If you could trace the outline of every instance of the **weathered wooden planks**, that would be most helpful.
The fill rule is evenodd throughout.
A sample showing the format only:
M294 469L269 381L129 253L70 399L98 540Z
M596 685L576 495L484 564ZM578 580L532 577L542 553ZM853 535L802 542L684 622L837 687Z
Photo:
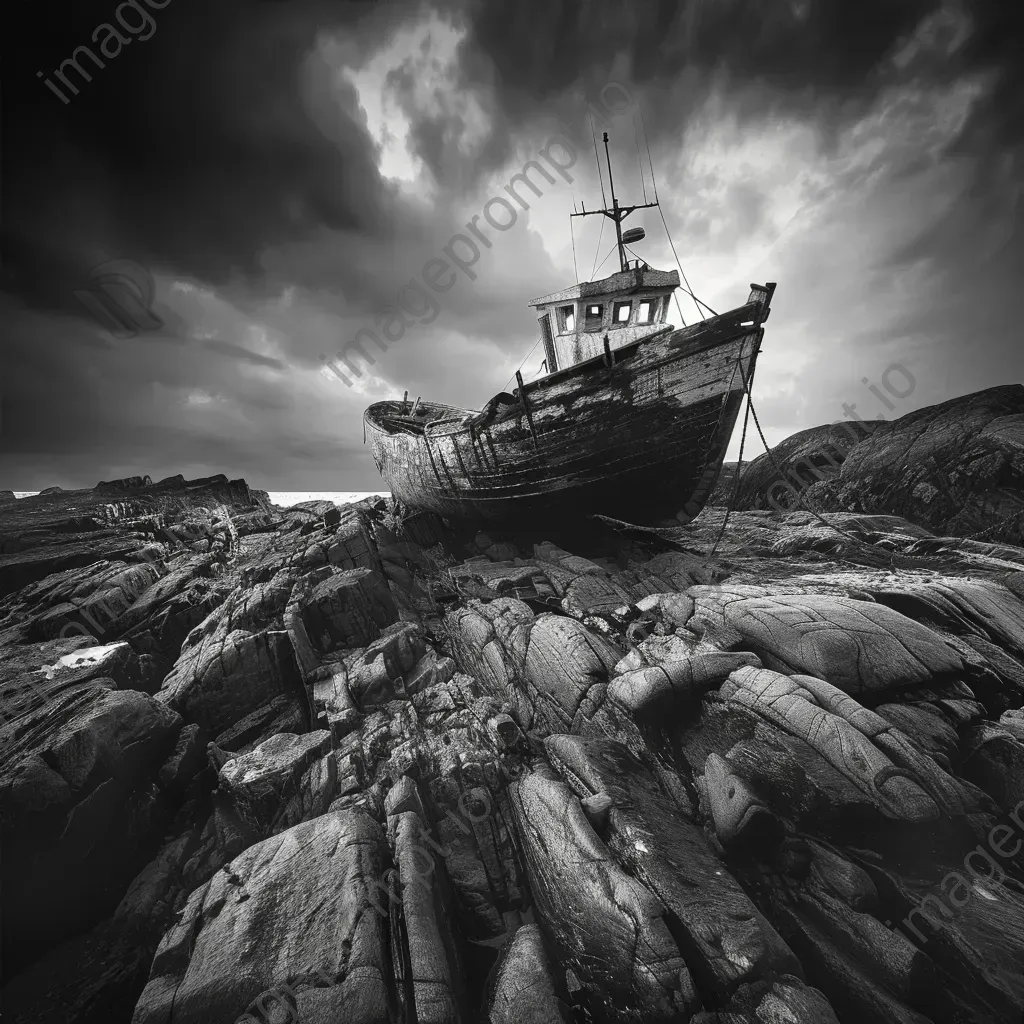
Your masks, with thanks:
M645 340L630 351L616 353L614 366L600 358L517 388L518 405L503 407L486 426L469 424L473 413L442 406L428 407L443 418L426 426L424 436L388 431L381 421L399 411L399 403L379 403L366 411L365 418L376 462L392 493L410 505L455 518L518 519L573 517L596 512L612 516L626 500L635 519L637 490L644 495L643 507L651 521L680 513L695 515L713 488L759 348L771 287L754 286L751 303L689 328Z

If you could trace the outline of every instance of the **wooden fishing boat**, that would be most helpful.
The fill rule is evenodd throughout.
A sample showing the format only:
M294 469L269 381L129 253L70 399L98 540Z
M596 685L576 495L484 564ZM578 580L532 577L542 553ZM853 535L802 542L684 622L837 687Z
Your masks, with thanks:
M394 496L412 508L428 510L450 519L499 522L523 527L580 520L595 513L639 523L654 523L673 516L685 522L700 512L714 489L745 392L752 379L775 284L753 285L745 305L678 330L665 324L669 301L679 284L678 271L663 272L626 258L627 246L643 237L643 229L622 232L621 221L640 206L620 207L612 189L612 207L573 216L602 214L614 221L621 270L602 280L585 282L530 302L536 308L548 373L527 383L518 372L516 390L494 396L482 411L467 410L432 402L386 401L371 405L363 416L375 463Z

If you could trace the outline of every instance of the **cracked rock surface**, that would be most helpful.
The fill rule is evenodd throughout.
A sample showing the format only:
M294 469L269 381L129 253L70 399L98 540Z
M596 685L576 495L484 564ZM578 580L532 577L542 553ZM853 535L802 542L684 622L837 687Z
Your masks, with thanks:
M1024 535L1024 386L1018 384L995 387L899 416L899 407L887 421L853 419L798 432L745 467L737 484L734 471L722 474L715 500L725 505L735 493L738 509L814 509L818 511L901 515L930 531L964 538L982 534L986 543L1022 544Z
M26 1024L191 1024L290 1021L357 1024L611 1024L652 1021L706 1024L1009 1024L1024 1015L1024 547L952 537L878 507L822 513L842 534L803 511L734 510L714 558L710 556L725 510L710 507L690 525L643 529L598 520L570 536L477 533L375 498L339 508L325 501L278 509L242 481L136 478L0 504L0 807L5 1018ZM921 422L921 444L943 429L941 409ZM1005 412L985 428L1001 445L1012 432ZM858 442L892 447L890 424Z

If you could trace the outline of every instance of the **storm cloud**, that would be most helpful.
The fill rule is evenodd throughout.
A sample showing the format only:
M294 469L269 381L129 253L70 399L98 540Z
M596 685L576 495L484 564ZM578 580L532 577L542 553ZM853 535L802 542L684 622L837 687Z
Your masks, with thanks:
M8 43L4 104L1 487L87 486L116 476L225 473L273 490L365 490L380 484L362 441L362 408L405 391L477 409L504 385L537 342L530 300L590 274L606 274L610 233L589 222L569 236L572 204L598 205L601 192L591 149L581 149L571 183L559 180L480 256L475 279L436 297L441 311L383 354L351 390L323 369L319 354L336 352L374 317L564 123L589 136L588 107L611 81L626 89L643 114L613 127L616 191L624 201L653 196L647 142L660 199L689 281L716 310L740 304L751 281L779 281L754 390L770 442L804 427L836 419L892 362L907 365L919 383L903 411L1020 377L1024 363L1015 306L1024 257L1021 228L1024 173L1020 6L997 2L754 0L368 3L174 0L148 9L154 31L132 34L67 104L43 83L105 23L116 24L117 2L28 4ZM152 274L159 328L117 338L76 299L98 264L134 260ZM656 211L645 211L642 255L657 267L675 265ZM523 369L529 377L541 360L535 349Z

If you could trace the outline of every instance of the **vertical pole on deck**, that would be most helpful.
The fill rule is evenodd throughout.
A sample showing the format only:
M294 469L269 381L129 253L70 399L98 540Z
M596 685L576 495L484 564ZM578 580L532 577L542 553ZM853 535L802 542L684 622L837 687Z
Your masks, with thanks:
M535 445L535 449L539 451L539 445L531 414L527 403L521 371L517 370L516 374L516 378L518 386L518 392L521 405L526 417Z

